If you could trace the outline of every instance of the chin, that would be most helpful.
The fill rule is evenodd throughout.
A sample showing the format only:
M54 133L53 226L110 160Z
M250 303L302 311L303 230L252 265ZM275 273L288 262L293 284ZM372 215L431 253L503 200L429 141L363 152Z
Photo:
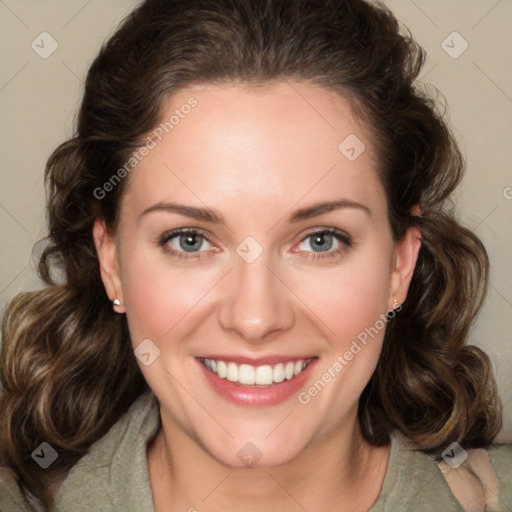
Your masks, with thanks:
M207 450L211 457L221 464L232 469L273 467L288 463L298 456L303 448L293 441L288 438L287 442L281 438L271 442L262 435L261 440L248 440L244 442L231 439L229 443L212 446L208 443L203 447Z

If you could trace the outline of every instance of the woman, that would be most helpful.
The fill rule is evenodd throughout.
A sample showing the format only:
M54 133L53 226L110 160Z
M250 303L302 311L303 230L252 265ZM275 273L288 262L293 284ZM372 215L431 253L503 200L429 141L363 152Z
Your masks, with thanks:
M89 70L75 137L58 147L47 163L49 242L38 267L49 288L15 297L4 316L2 357L1 506L8 510L190 510L382 511L415 510L506 510L510 505L511 446L490 446L501 425L501 411L489 359L480 349L466 344L469 328L484 298L488 275L488 255L479 239L455 220L446 203L463 174L463 157L432 101L413 87L425 56L386 8L355 0L200 0L193 2L146 0L130 15L102 49ZM66 282L55 283L50 270L63 268Z

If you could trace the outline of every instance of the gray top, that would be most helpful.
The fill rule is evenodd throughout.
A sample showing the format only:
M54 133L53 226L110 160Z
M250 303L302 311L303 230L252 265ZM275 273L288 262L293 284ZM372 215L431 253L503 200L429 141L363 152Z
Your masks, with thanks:
M55 512L154 512L151 489L148 474L146 448L161 427L158 401L152 392L146 392L138 398L107 434L93 445L88 453L73 466L57 493ZM423 512L439 511L446 512L465 511L452 493L437 464L428 456L421 452L411 451L412 445L406 437L397 432L392 435L390 457L380 496L369 512L402 512L406 511ZM512 445L493 445L488 451L490 461L499 481L496 504L485 510L495 512L512 511ZM11 473L0 467L0 512L23 512L32 510L23 499Z

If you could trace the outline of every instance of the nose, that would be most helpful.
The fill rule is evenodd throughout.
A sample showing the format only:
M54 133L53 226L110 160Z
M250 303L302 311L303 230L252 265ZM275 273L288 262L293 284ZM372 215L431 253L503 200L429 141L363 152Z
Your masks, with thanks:
M286 285L285 279L269 265L269 262L264 253L255 261L249 264L241 258L235 263L235 267L224 284L225 293L218 312L218 320L223 329L235 334L251 344L262 344L290 329L294 323L295 319L293 298L294 294Z

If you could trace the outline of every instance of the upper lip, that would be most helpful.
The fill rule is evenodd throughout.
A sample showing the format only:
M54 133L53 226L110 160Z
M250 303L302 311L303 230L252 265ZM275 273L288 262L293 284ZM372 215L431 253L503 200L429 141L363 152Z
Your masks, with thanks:
M302 356L298 355L270 355L256 358L230 355L220 355L214 354L202 356L199 358L228 362L233 362L237 364L247 364L253 366L274 365L279 363L294 362L301 360L308 360L317 356L309 355Z

